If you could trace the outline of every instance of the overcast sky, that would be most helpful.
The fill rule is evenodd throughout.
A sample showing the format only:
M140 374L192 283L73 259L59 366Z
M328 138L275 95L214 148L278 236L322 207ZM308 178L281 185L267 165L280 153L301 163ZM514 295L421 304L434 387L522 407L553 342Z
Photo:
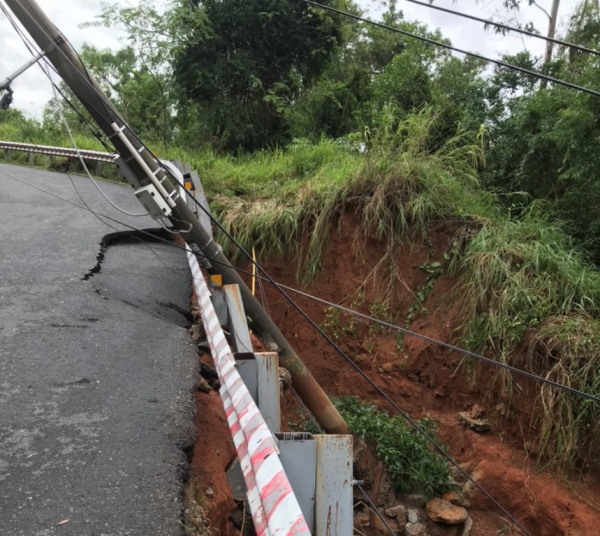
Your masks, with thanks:
M421 21L433 27L439 27L455 46L492 57L507 53L514 53L526 48L540 57L543 53L544 41L512 35L502 37L484 29L482 24L425 7L398 0L398 5L408 19ZM78 50L85 42L100 48L116 48L120 46L115 32L105 29L80 29L79 24L92 20L101 10L101 0L37 0L40 5ZM38 67L33 67L12 85L15 91L14 106L38 118L51 94L49 83ZM31 57L18 36L4 16L0 12L0 82ZM496 14L508 16L501 8L502 0L488 0L479 4L472 0L435 0L438 5L473 14L486 18ZM541 31L545 32L548 24L546 16L535 7L523 6L518 18L524 22L532 20ZM559 18L563 28L579 0L562 0ZM381 3L374 0L358 0L365 10L375 18L381 11ZM549 10L552 0L538 0L540 5ZM135 3L135 0L118 0L124 5Z

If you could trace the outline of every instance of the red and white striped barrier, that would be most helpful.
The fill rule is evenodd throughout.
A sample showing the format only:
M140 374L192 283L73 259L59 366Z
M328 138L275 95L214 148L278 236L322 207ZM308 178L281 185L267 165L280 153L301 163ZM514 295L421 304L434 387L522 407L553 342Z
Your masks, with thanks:
M279 458L279 452L275 440L244 383L235 366L235 360L219 322L211 300L211 294L206 284L196 257L187 245L188 257L203 322L221 385L220 393L248 492L247 496L257 536L310 535L310 532Z

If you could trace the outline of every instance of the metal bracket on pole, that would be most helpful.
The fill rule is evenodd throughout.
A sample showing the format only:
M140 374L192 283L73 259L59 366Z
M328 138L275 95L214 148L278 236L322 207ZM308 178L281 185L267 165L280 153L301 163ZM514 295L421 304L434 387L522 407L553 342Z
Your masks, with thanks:
M0 91L4 90L8 90L12 94L10 87L11 83L19 76L36 63L44 57L45 57L48 51L43 51L34 57L26 63L11 75L7 77L4 81L0 83ZM54 48L54 46L51 47Z

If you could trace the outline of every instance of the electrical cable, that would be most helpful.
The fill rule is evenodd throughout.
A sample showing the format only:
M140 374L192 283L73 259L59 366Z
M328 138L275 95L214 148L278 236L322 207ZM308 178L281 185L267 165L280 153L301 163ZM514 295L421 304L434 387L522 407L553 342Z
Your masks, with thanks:
M391 536L396 536L396 534L387 521L383 515L376 506L360 484L356 484L359 489L362 493L368 502L372 511L378 516L389 532Z
M600 51L580 45L544 35L496 21L479 17L462 12L443 7L432 3L427 3L417 0L405 0L405 1L428 8L440 11L479 22L509 31L513 31L525 35L577 50L578 51L600 56Z
M382 397L419 433L433 446L436 451L450 462L454 466L501 511L502 511L513 524L518 527L525 536L531 536L513 516L501 505L475 480L424 430L406 413L348 356L337 345L282 289L278 287L280 291L290 302L304 317L346 360L373 388ZM16 177L1 170L0 172L16 180L85 210L92 210ZM118 221L108 216L102 215L108 219L122 224L123 225L144 233L144 231ZM257 268L261 270L266 276L270 278L266 272L257 264ZM171 243L171 245L187 251L187 249ZM245 250L240 246L244 252ZM270 281L275 284L273 280Z
M59 99L50 75L42 66L42 70L51 82L53 92L57 103L57 109L67 132L72 145L76 151L81 164L88 177L105 200L118 211L130 217L144 217L148 216L147 212L141 213L132 213L125 210L120 207L109 198L100 187L97 182L93 177L90 172L77 146L65 116L62 109L62 105L59 100Z
M92 210L82 196L73 179L69 171L65 172L74 190L81 201L90 212L102 223L114 231L122 232L141 243L166 267L170 270L179 275L184 276L184 274L173 269L166 264L148 243L132 234L125 231L121 231L117 228L103 220L98 213ZM55 89L58 90L65 99L82 119L89 123L75 108L52 80L48 72L40 64L40 67L49 79L53 89L56 103L74 145L75 145L67 123L60 107L60 103L56 95ZM35 55L34 49L30 46L31 44L26 37L21 32L15 22L1 3L0 8L3 11L31 54ZM26 138L29 138L33 145L38 147L34 140L27 134L23 126L19 117L17 117L20 127ZM88 174L102 195L106 198L101 190L89 173ZM87 169L77 149L83 168ZM50 63L46 61L47 66L51 67L58 75L58 73ZM100 142L106 147L108 146L97 136Z
M445 348L450 351L454 351L465 356L470 357L490 365L495 366L540 383L546 384L557 389L565 391L582 398L595 402L600 404L600 398L568 386L495 360L422 334L346 307L289 286L276 282L256 274L258 280L270 283L274 287L283 289L328 306L340 310L356 317L382 326ZM249 276L253 276L252 272L233 266L236 271ZM216 264L231 267L231 265L212 259L210 260ZM262 267L257 268L263 271Z
M81 122L85 124L88 128L93 136L100 142L108 153L116 154L116 150L105 142L102 138L102 133L94 128L94 126L75 106L59 86L53 83L54 87L59 93L67 104L79 118ZM51 63L46 62L46 64L53 67ZM58 73L54 68L54 71Z
M90 212L98 218L104 224L115 230L123 233L137 240L146 246L161 263L167 268L179 276L184 277L189 280L189 274L178 271L166 264L154 250L150 247L148 243L130 233L123 231L111 226L102 220L100 217L105 218L115 223L147 236L156 241L161 241L173 247L175 247L187 252L185 248L151 233L145 230L128 224L104 214L95 211L85 204L81 205L68 199L31 183L0 169L0 173L12 179L27 185L37 190L68 203L79 208Z
M99 108L91 103L87 103L98 113L110 116L104 100L104 96L100 94L97 88L91 83L91 78L80 56L71 44L72 49L79 59L84 69L86 74L90 79L87 79L79 69L67 55L58 46L55 51L59 52L68 63L75 68L77 73L81 78L100 98L104 111L99 110ZM0 9L7 18L25 45L32 55L41 53L32 42L28 36L24 34L15 21L10 11L0 2ZM45 62L48 67L59 76L62 76L46 56L41 61ZM54 40L38 22L30 16L31 19L52 43ZM105 147L110 152L115 152L107 144L100 139L97 131L91 129L92 135L97 138ZM73 106L74 111L79 117L81 121L89 123L81 113ZM20 0L16 2L24 9Z
M92 123L79 111L65 94L60 87L52 82L56 89L67 103L78 116L81 122L87 126L91 133L104 147L109 153L113 153L116 151L111 147L102 139L102 135ZM12 15L4 5L0 3L0 9L8 19L13 28L21 39L30 53L34 56L38 55L40 53L36 48L27 35L24 34L12 17ZM59 76L60 75L55 67L44 56L43 60L49 68Z
M448 44L415 34L404 30L381 23L329 6L321 4L312 0L302 0L306 3L318 8L351 18L355 20L410 37L427 43L482 60L486 62L495 64L508 69L520 72L520 73L570 88L578 91L596 96L600 96L600 92L535 71L507 63L503 61L487 57L480 54L471 52Z

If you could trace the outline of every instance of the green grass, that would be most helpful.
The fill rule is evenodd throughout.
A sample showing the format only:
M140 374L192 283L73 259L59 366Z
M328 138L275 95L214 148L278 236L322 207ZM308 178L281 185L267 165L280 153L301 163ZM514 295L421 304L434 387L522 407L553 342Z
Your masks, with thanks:
M371 405L361 403L356 397L342 397L334 399L334 403L346 421L351 432L374 444L377 456L385 465L386 470L396 490L401 493L423 492L430 498L441 495L450 489L450 471L447 462L434 452L426 438L399 416L392 417ZM422 419L417 423L432 439L436 440L436 423L428 419Z
M225 227L246 248L256 247L259 253L293 255L299 257L304 281L310 281L321 269L321 255L333 227L344 210L350 209L360 214L362 233L389 242L390 259L407 234L424 236L431 220L462 217L465 210L472 214L483 213L491 201L479 190L476 196L471 190L478 188L476 167L481 158L481 148L474 142L469 144L465 134L460 134L440 147L432 148L429 136L436 115L429 109L396 126L391 113L379 131L368 133L364 141L370 149L363 155L350 145L324 140L317 144L298 143L285 151L261 152L249 157L198 162L198 168L213 199L213 209Z

